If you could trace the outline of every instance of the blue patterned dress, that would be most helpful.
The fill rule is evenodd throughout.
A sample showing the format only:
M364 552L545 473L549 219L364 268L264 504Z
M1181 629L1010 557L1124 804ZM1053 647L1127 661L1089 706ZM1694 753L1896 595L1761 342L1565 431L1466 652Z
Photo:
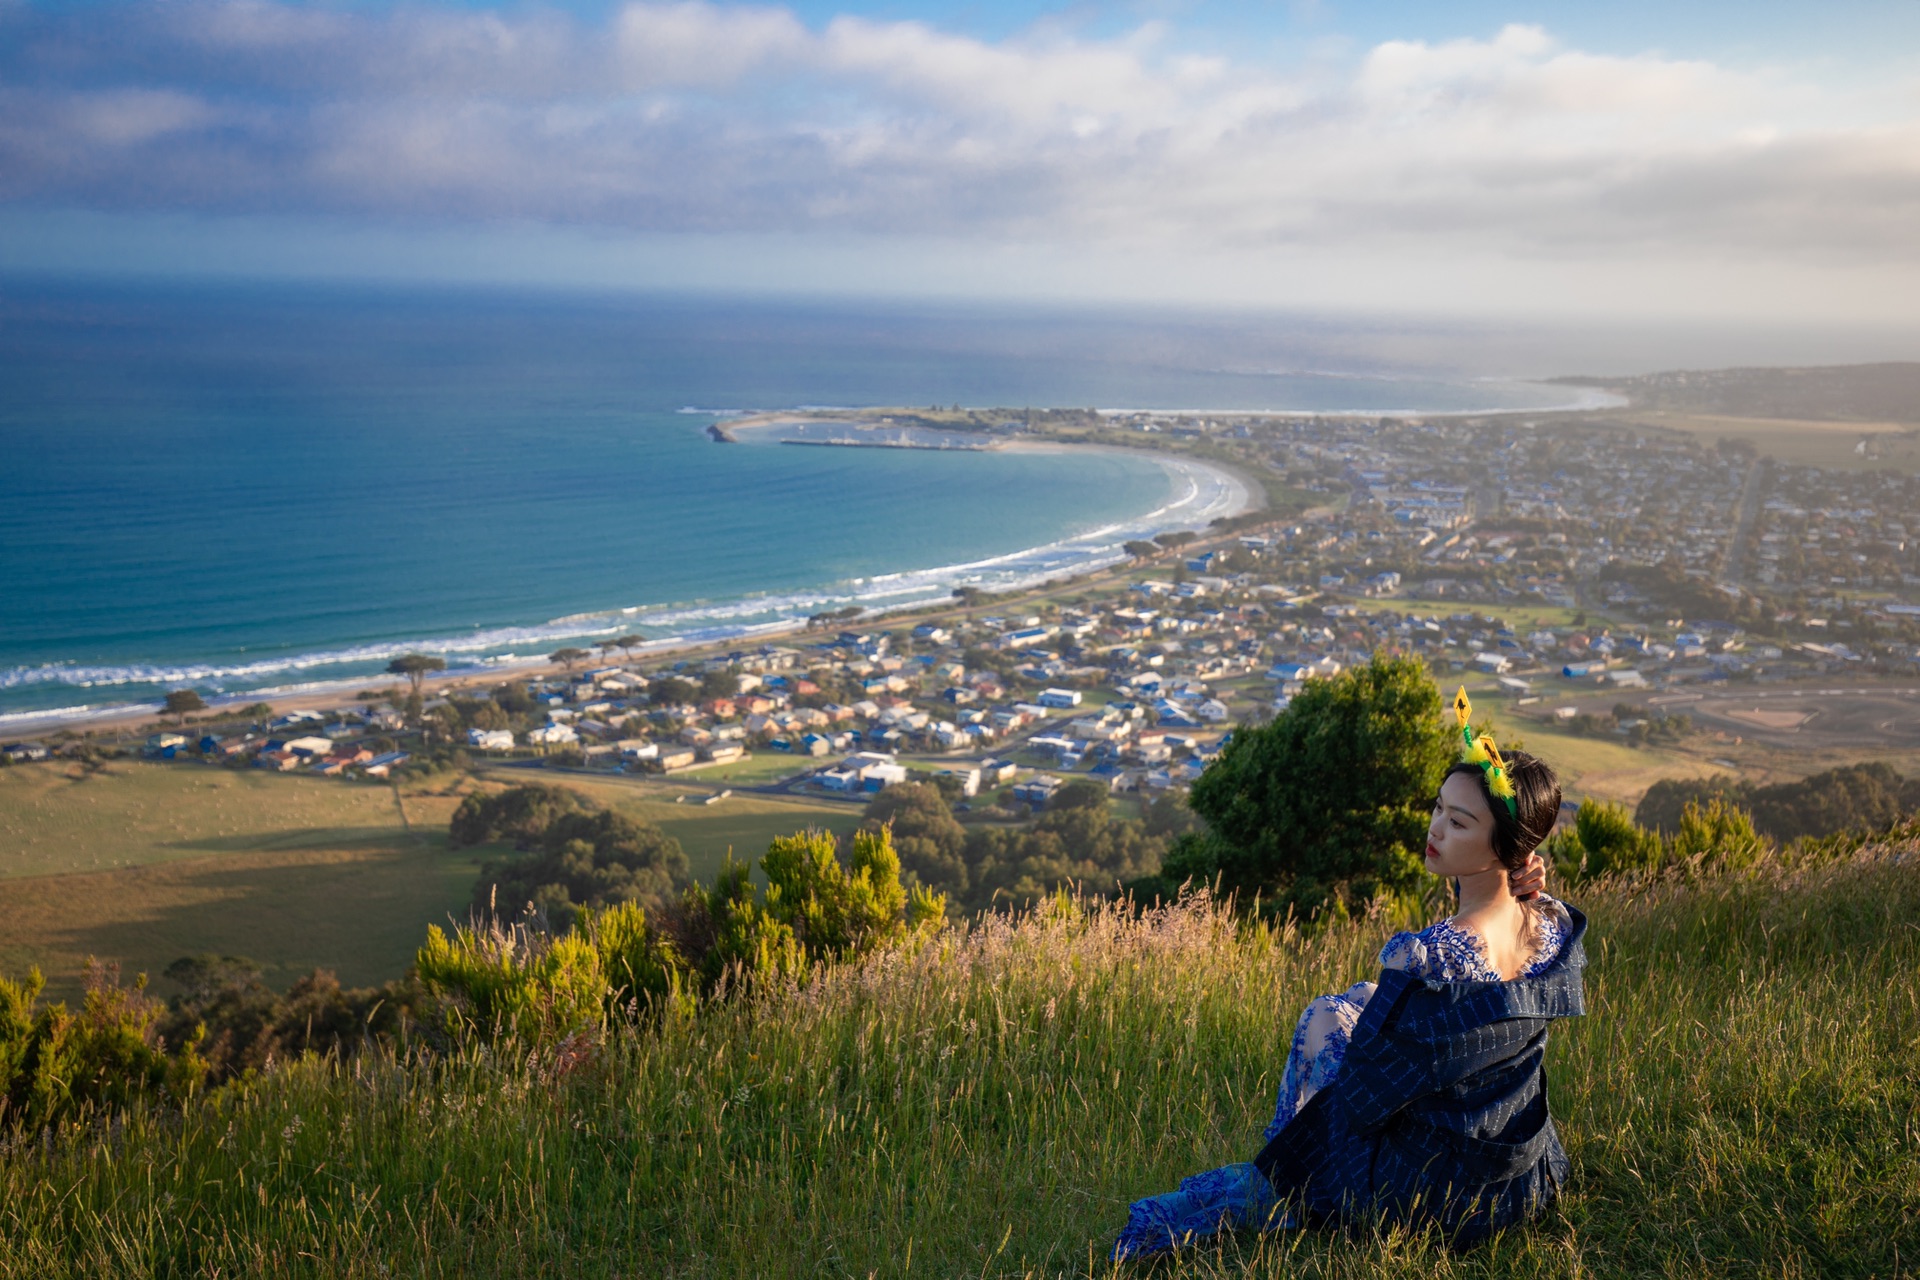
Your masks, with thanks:
M1135 1201L1111 1255L1116 1259L1161 1253L1233 1228L1278 1229L1292 1226L1266 1178L1249 1162L1232 1164L1184 1179L1176 1191ZM1270 1142L1315 1093L1328 1086L1338 1074L1354 1029L1377 985L1363 980L1340 993L1318 997L1303 1010L1294 1031L1273 1117L1264 1132L1262 1143ZM1400 932L1388 940L1379 957L1383 969L1400 969L1417 977L1446 982L1502 982L1476 935L1444 919L1416 933ZM1554 961L1570 931L1571 921L1564 905L1542 894L1531 904L1535 937L1534 957L1519 976L1532 977Z

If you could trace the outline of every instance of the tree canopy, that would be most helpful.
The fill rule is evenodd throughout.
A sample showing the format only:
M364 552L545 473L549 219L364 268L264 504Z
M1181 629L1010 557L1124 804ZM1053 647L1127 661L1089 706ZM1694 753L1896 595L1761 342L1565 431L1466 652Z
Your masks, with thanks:
M1068 885L1080 885L1097 892L1110 892L1157 871L1167 841L1138 822L1113 817L1106 786L1092 779L1078 779L1061 788L1043 813L1028 827L982 825L969 829L957 821L940 789L927 783L900 784L879 793L866 809L862 831L890 830L907 881L935 889L968 910L1027 902Z
M1850 830L1876 830L1887 826L1920 807L1920 779L1906 779L1885 762L1869 762L1832 769L1800 780L1761 786L1730 778L1668 779L1655 783L1643 797L1633 818L1641 826L1668 835L1678 832L1687 805L1708 806L1718 799L1749 811L1756 831L1782 842L1804 836L1822 837Z
M520 855L486 863L474 891L474 908L482 914L498 914L512 920L529 906L545 914L548 927L564 933L581 909L630 902L656 909L671 901L689 882L687 859L679 843L652 824L600 806L581 793L565 788L528 784L489 794L475 792L464 800L449 824L450 843L456 848L494 841L511 841Z
M423 680L428 674L446 670L445 658L419 653L409 653L391 660L386 669L386 673L405 677L409 680L414 696L420 695Z
M206 704L198 692L191 689L172 690L165 695L164 706L164 714L180 716L206 709Z
M1418 658L1375 655L1368 663L1330 679L1309 681L1285 711L1263 726L1237 729L1221 754L1193 784L1189 804L1209 830L1183 836L1170 851L1158 888L1170 889L1191 878L1249 898L1258 893L1270 909L1313 913L1338 901L1365 900L1380 892L1409 891L1419 883L1430 802L1455 754L1453 737L1442 722L1440 692Z
M589 650L576 647L564 647L548 655L550 661L561 664L569 673L577 663L592 656Z

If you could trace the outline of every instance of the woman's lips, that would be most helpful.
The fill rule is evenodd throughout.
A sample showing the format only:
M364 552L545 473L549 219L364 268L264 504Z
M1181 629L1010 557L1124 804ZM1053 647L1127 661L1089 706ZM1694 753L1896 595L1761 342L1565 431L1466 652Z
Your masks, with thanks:
M1430 843L1426 846L1425 857L1431 859L1438 856L1438 850Z

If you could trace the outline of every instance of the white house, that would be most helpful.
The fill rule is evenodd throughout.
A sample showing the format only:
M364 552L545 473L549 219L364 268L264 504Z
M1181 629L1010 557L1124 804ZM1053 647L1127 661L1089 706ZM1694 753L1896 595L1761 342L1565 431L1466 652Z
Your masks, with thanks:
M570 724L554 723L534 729L528 733L527 738L530 745L541 746L550 746L578 743L578 735Z
M1050 708L1069 708L1081 705L1083 695L1077 690L1049 688L1042 691L1038 698L1039 705Z
M509 730L499 729L490 730L475 728L468 731L468 742L470 747L485 750L510 750L515 744L514 734Z

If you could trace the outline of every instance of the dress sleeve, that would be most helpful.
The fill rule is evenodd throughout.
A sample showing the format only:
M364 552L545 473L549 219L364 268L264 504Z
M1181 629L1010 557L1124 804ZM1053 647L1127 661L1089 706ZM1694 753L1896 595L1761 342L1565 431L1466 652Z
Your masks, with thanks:
M1406 971L1418 975L1423 975L1428 962L1426 945L1419 934L1408 932L1401 932L1393 935L1381 950L1379 960L1382 968Z

